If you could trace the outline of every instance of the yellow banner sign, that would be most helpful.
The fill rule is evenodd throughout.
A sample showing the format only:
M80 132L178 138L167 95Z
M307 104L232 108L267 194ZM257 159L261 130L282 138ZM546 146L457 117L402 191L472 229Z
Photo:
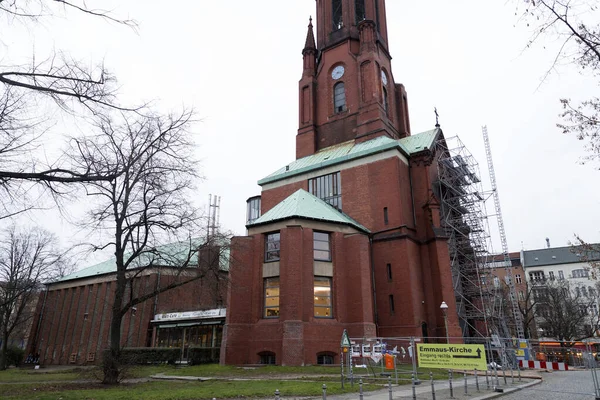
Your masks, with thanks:
M484 345L462 344L418 344L417 348L418 366L424 368L431 368L471 370L486 370L487 366L486 355Z

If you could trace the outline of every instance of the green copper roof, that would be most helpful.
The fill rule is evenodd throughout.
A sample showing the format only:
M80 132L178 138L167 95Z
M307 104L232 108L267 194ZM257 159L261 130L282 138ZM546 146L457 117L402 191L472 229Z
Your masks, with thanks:
M408 156L414 153L424 150L425 147L431 148L437 135L441 130L437 127L436 129L398 140L383 136L361 143L356 143L352 140L338 145L328 147L314 154L294 161L257 182L262 185L305 173L314 170L364 157L391 149L397 149Z
M327 203L302 189L295 192L252 223L247 226L248 228L293 218L300 218L348 225L365 232L369 232L369 230L344 213L339 211Z
M437 137L441 131L440 127L435 129L417 134L412 136L409 136L399 140L400 143L407 149L410 154L416 153L424 150L427 148L431 149Z
M205 242L199 239L192 239L191 243L188 241L177 242L157 247L158 254L150 253L143 253L135 260L130 264L129 269L134 269L147 266L151 264L175 267L179 266L187 259L190 250L190 246L202 246ZM116 272L116 262L114 257L108 260L65 276L58 280L58 282L104 275ZM224 271L229 271L229 249L227 246L222 252L220 269ZM130 253L126 253L125 258L129 257Z

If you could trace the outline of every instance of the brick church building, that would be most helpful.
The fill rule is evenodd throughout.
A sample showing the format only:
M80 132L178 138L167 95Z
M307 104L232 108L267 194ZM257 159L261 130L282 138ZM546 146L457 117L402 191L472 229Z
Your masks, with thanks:
M262 189L261 195L248 200L247 236L233 239L228 305L220 362L227 364L274 363L284 365L317 364L326 355L339 363L340 339L345 328L352 337L446 336L444 319L439 307L443 300L449 305L448 328L449 336L461 336L455 304L447 239L440 226L440 204L435 194L437 142L444 139L439 125L429 131L416 134L411 133L405 86L396 82L392 73L384 0L317 0L316 38L311 19L303 52L303 70L299 85L299 127L296 138L296 159L258 182Z

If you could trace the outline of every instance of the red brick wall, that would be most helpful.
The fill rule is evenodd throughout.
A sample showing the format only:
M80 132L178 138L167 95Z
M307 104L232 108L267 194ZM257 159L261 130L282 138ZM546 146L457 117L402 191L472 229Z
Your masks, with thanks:
M88 353L96 353L96 362L100 362L102 350L108 347L114 282L105 282L88 285L83 282L73 281L73 285L64 289L49 291L44 305L43 292L34 320L39 321L40 313L43 312L41 325L33 324L31 335L32 341L37 336L37 343L31 343L30 351L40 353L40 363L45 364L68 364L72 353L77 353L76 364L86 364ZM187 311L225 307L228 286L226 273L222 273L218 276L209 274L202 279L171 290L157 296L156 313ZM156 299L152 298L136 306L136 312L129 310L122 319L122 346L135 347L145 347L148 343L150 321L155 317L154 305ZM153 274L138 278L134 284L138 291L154 290L159 275ZM162 287L167 285L175 278L163 273L160 279Z
M234 243L239 245L232 255L244 261L231 267L230 278L229 306L221 362L227 364L250 364L259 362L261 351L275 352L278 364L289 365L316 364L317 354L322 352L339 353L339 344L343 330L348 329L350 335L355 337L374 336L375 332L372 315L372 295L369 262L369 242L365 235L345 235L341 233L332 234L332 248L334 271L333 284L333 319L322 319L313 317L314 290L312 229L296 226L291 226L281 230L280 289L280 318L268 319L263 318L263 286L262 269L264 253L264 239L262 233L246 238L235 238Z
M302 181L293 183L275 188L267 190L262 191L261 196L261 214L263 215L286 198L298 190L301 189L308 191L308 180L304 180Z

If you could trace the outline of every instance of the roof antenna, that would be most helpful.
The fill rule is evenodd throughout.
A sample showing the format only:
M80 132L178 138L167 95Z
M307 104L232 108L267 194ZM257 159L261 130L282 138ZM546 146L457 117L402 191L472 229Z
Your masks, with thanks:
M434 111L436 118L436 123L435 127L438 128L440 128L439 119L439 115L437 109L437 107L434 107Z

